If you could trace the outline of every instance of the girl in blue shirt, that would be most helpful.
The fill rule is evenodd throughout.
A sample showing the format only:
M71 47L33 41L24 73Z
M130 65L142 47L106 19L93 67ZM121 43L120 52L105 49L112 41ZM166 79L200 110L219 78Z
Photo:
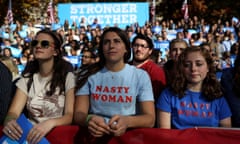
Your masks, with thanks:
M215 74L215 69L212 58L207 50L203 48L199 47L190 47L186 49L181 54L177 63L177 71L173 81L170 85L170 87L164 90L160 96L157 102L158 114L158 119L157 123L160 128L172 128L181 129L195 127L216 127L220 126L227 127L231 127L231 112L227 103L223 96L221 89L220 84L217 80Z

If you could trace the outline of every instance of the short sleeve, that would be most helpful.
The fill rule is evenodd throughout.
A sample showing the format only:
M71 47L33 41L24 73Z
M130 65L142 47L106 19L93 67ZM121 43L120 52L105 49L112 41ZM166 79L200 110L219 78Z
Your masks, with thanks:
M138 87L139 85L138 101L142 102L145 101L154 101L153 94L152 86L151 81L149 76L145 71L141 70L138 72L143 72L140 75L139 80Z
M76 96L83 95L89 95L90 93L90 88L88 80L86 83L85 81L85 83L81 88L77 90L76 95Z
M27 82L29 78L20 77L20 79L18 80L16 84L17 88L18 88L23 91L27 96L28 92L27 87Z
M168 88L167 88L165 89L164 89L157 101L156 105L157 109L167 112L171 112L171 94Z
M76 87L75 86L75 77L73 73L72 72L68 72L66 79L65 88L66 88L66 92L72 88Z
M226 118L231 117L232 113L231 115L231 111L230 108L225 98L223 97L222 96L219 100L219 109L220 107L219 112L219 119L221 120Z

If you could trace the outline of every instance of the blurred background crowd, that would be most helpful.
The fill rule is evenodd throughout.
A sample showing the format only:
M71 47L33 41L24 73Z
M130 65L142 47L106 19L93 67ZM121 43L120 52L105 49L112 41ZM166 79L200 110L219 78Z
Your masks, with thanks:
M64 57L71 62L76 69L82 65L83 61L87 61L90 63L97 61L98 55L98 51L99 39L105 27L98 23L98 19L96 17L91 23L87 23L86 19L82 18L81 20L70 23L68 19L65 19L63 25L60 22L61 17L58 17L57 12L56 1L49 2L54 10L53 20L49 12L49 4L44 7L46 10L41 17L30 18L23 21L23 18L11 17L10 18L8 13L4 18L0 29L1 61L9 61L8 64L11 70L16 76L19 75L28 61L33 59L30 46L31 41L39 30L46 28L56 31L61 35L64 42L62 49L64 53ZM177 38L184 39L189 45L206 45L208 48L215 61L219 76L221 75L221 70L225 68L232 67L238 50L240 38L239 23L237 16L233 16L227 17L223 14L214 20L202 17L202 14L196 15L188 13L187 17L182 17L176 19L174 14L169 18L158 19L156 15L162 12L158 9L164 1L160 4L156 1L154 9L154 15L150 14L150 20L143 25L139 25L138 23L131 23L124 28L131 40L139 33L149 36L154 41L154 51L152 55L152 59L161 66L168 60L169 44L172 39ZM204 4L198 5L193 1L190 2L189 12L195 6L206 8ZM84 49L89 51L89 55L83 54ZM210 2L208 6L212 6ZM14 2L12 5L16 5ZM150 5L152 6L152 1Z

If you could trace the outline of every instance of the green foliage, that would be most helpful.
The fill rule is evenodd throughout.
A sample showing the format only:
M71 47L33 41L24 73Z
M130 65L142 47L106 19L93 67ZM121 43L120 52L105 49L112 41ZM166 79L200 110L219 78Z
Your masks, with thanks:
M223 0L188 0L189 10L189 16L191 17L195 15L201 18L204 18L209 21L213 21L213 22L220 18L224 20L230 19L234 16L240 18L239 8L240 6L240 1L238 0L233 0L229 1ZM162 17L166 19L167 18L179 19L183 18L183 15L181 9L184 0L162 0L162 3L159 5L157 5L156 12L157 15Z

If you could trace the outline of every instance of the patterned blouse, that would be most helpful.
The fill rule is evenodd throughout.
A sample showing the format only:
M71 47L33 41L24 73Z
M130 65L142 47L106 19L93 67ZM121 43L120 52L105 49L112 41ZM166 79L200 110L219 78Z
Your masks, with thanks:
M63 116L64 111L65 101L67 91L74 87L75 85L75 78L73 73L69 72L66 79L65 86L65 92L59 95L59 88L56 89L55 93L51 96L46 96L45 94L48 89L49 89L50 85L48 82L51 78L51 76L45 77L41 77L38 73L34 74L33 79L33 81L30 89L28 93L27 89L27 83L29 78L22 78L17 82L16 86L29 96L28 97L26 107L28 112L28 116L31 122L34 123L39 123L48 119L55 118Z

